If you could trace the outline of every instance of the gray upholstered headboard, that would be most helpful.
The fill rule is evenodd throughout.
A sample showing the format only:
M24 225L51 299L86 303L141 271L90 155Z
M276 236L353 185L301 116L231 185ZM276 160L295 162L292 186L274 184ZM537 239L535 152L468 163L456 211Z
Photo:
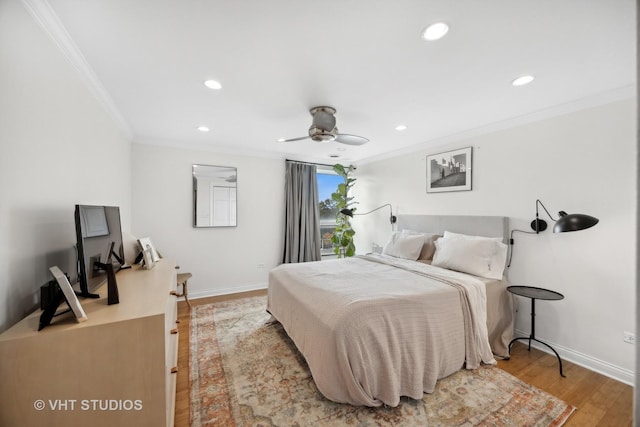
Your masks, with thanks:
M451 215L398 215L397 220L397 230L407 229L421 232L443 234L444 230L458 233L489 237L503 237L503 242L508 244L509 238L509 221L508 217L496 216L473 216Z

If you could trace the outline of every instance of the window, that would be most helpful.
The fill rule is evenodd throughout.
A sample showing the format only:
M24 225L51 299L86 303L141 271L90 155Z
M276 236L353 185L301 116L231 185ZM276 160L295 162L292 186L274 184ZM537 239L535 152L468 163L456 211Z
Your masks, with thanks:
M336 219L337 211L336 202L332 199L331 194L336 191L338 184L343 183L343 178L335 174L331 168L318 166L317 169L317 178L319 201L320 224L321 242L321 253L323 257L334 255L331 239L336 225Z

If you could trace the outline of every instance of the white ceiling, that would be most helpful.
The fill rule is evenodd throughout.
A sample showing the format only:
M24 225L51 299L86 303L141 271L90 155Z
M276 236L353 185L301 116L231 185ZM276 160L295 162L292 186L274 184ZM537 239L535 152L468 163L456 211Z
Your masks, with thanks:
M328 162L330 154L339 154L342 162L379 158L393 152L440 144L455 137L516 121L634 95L636 70L635 57L636 34L634 0L455 0L326 0L321 2L285 0L24 0L64 50L134 141L190 148ZM320 104L335 107L339 132L367 136L371 142L359 147L309 141L278 143L276 139L305 136L312 119L307 110ZM442 40L429 42L420 39L422 29L437 21L447 22L451 30ZM527 86L513 87L510 81L527 73L537 78ZM207 89L201 82L216 78L224 87L218 91ZM204 124L212 130L204 134L195 128ZM403 133L393 129L401 123L408 127Z

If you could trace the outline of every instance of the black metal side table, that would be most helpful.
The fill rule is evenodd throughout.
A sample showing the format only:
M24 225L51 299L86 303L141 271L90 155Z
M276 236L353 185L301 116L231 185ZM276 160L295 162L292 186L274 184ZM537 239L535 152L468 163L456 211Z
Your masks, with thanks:
M567 377L563 374L562 361L558 353L548 344L535 338L535 299L548 300L560 300L564 298L564 296L557 292L542 288L527 286L510 286L506 289L513 294L531 299L531 333L529 337L517 337L511 340L508 347L510 355L510 347L515 341L523 339L528 340L528 349L530 352L531 346L531 341L534 340L544 345L553 351L559 362L560 376Z

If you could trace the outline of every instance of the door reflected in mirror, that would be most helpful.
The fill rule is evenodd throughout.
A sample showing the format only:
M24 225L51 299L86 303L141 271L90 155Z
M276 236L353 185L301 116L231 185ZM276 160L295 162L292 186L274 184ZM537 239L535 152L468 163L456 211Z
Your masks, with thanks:
M231 167L201 165L192 165L194 204L194 227L232 227L237 225L237 205L236 201L237 183L237 168Z

